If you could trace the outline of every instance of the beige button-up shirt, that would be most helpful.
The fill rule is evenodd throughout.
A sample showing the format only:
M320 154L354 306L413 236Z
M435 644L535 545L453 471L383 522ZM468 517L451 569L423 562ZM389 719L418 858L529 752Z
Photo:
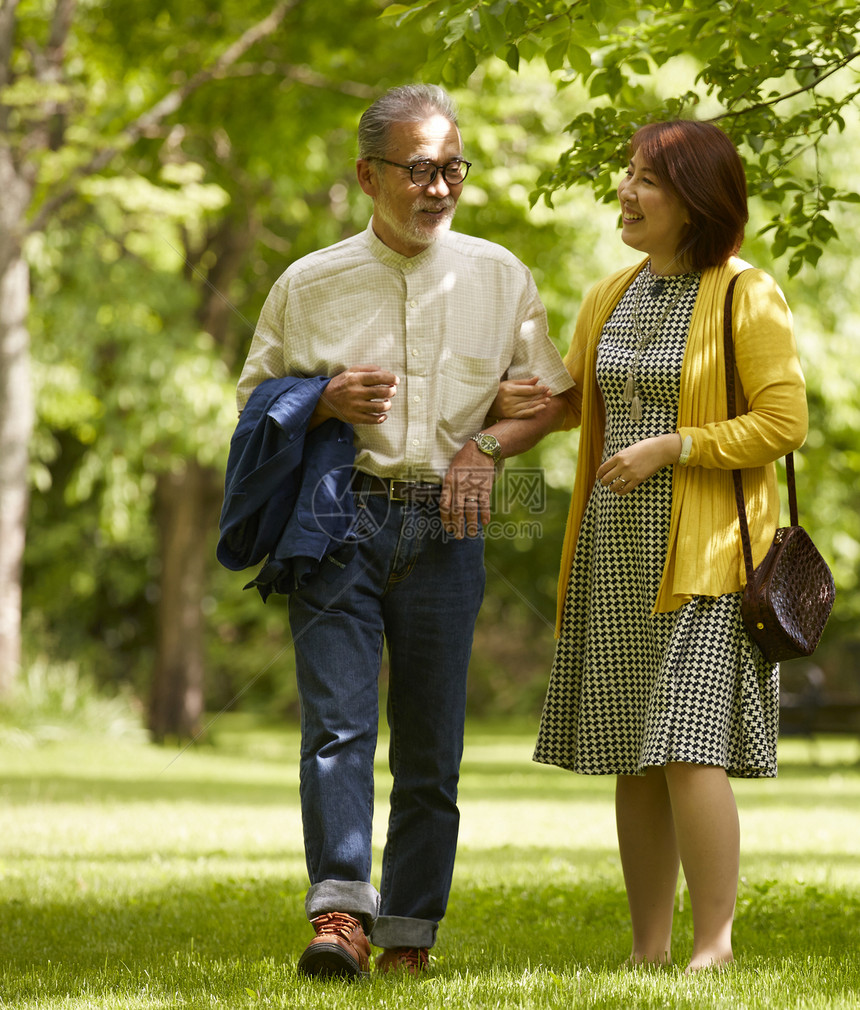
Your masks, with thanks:
M502 378L525 379L537 374L556 394L572 386L571 379L547 333L546 313L529 270L504 247L452 231L414 257L405 257L386 246L374 234L371 223L364 232L292 263L274 285L264 305L239 383L237 400L240 412L255 386L270 377L334 375L352 366L371 363L395 373L401 379L385 423L355 426L356 468L378 476L441 482L454 456L470 436L480 431Z

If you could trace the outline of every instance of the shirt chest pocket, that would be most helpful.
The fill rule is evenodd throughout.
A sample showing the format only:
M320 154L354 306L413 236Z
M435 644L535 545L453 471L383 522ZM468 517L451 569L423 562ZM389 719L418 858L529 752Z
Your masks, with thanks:
M487 410L497 393L501 370L498 359L451 353L441 362L438 410L439 425L453 435L467 435L478 429L484 420Z

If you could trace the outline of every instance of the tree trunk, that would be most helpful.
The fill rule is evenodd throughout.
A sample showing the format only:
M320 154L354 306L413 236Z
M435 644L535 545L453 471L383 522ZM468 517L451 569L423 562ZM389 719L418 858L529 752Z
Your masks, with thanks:
M161 569L156 662L153 679L149 719L149 727L154 738L160 741L169 736L192 740L201 734L204 709L204 625L201 605L212 548L211 532L215 529L220 498L220 474L191 460L178 472L167 472L158 477L156 505L160 536Z
M204 626L201 603L214 557L213 543L223 491L223 474L189 460L180 473L165 473L158 478L156 509L161 555L161 594L158 618L158 642L150 709L150 730L157 740L171 735L191 739L199 735L204 708L205 659L204 652ZM207 275L198 312L200 327L210 333L228 357L229 323L235 310L225 295L240 270L253 238L253 216L244 214L237 219L228 216L195 252L185 250L190 277L198 271L193 262L204 250L215 254L214 263Z
M39 167L36 152L45 149L59 150L66 142L63 127L67 110L61 100L50 98L50 86L41 104L41 118L33 118L27 129L28 157L20 157L20 140L8 141L9 107L3 104L3 90L15 83L14 52L18 0L0 0L0 696L12 685L21 663L21 571L26 530L29 445L34 419L34 408L29 378L29 335L26 322L30 275L20 247L27 232L39 232L77 192L79 180L103 171L120 151L164 122L198 89L221 76L257 44L277 30L301 0L279 0L268 14L231 42L218 57L137 116L109 142L95 150L89 162L72 173L65 184L44 201L27 223ZM183 670L182 643L177 641L173 622L169 621L159 640L159 667L153 705L153 725L168 725L182 708L181 727L198 724L202 707L202 669L183 671L189 685L196 680L198 688L186 690L181 707L166 693L176 670ZM21 75L21 81L52 86L64 81L65 48L77 6L76 0L56 0L45 12L51 15L50 31L43 48L29 40L34 72ZM175 621L200 636L200 592L206 547L201 545L196 560L190 547L189 573L181 576L172 571L163 575L167 595L178 593L175 602L189 607ZM188 529L198 532L207 526L187 526L187 514L194 511L195 492L188 503L181 503L182 490L173 488L171 477L161 479L166 501L175 499L179 513L164 532L169 547L164 554L166 566L173 566L173 542L182 551ZM201 478L190 465L185 476L194 487ZM199 649L191 667L201 666ZM170 603L162 599L162 615ZM197 589L187 589L196 578Z
M0 696L9 692L20 669L22 653L22 572L29 498L29 444L35 420L35 407L30 375L30 345L28 323L30 276L22 245L27 231L27 215L33 199L37 170L32 151L29 158L22 156L9 129L11 109L0 100ZM53 12L47 44L41 53L39 83L57 83L62 65L63 49L76 0L57 0ZM14 63L18 0L0 1L0 95L15 82ZM48 102L42 120L30 123L30 141L40 140L44 147L56 126L56 106Z
M29 269L23 258L19 255L1 259L7 264L0 274L0 697L11 689L21 665L21 579L28 506L28 477L29 443L34 421L34 406L30 378L27 318L29 295Z

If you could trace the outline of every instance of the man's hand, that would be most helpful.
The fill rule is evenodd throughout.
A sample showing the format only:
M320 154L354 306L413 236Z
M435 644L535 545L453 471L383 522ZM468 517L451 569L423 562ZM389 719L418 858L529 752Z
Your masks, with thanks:
M481 524L486 526L490 519L490 499L495 473L495 466L492 458L479 450L476 444L470 439L454 458L444 480L440 497L440 516L444 529L460 540L465 536L478 536Z
M384 370L379 365L356 365L333 377L323 389L309 426L314 427L333 417L351 424L379 424L385 421L400 380L394 373Z

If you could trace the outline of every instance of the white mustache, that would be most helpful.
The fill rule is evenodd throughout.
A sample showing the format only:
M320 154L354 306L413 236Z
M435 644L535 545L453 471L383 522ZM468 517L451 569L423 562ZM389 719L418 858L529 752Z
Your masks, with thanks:
M453 200L444 200L433 204L422 204L416 208L420 211L438 212L452 209L455 205Z

